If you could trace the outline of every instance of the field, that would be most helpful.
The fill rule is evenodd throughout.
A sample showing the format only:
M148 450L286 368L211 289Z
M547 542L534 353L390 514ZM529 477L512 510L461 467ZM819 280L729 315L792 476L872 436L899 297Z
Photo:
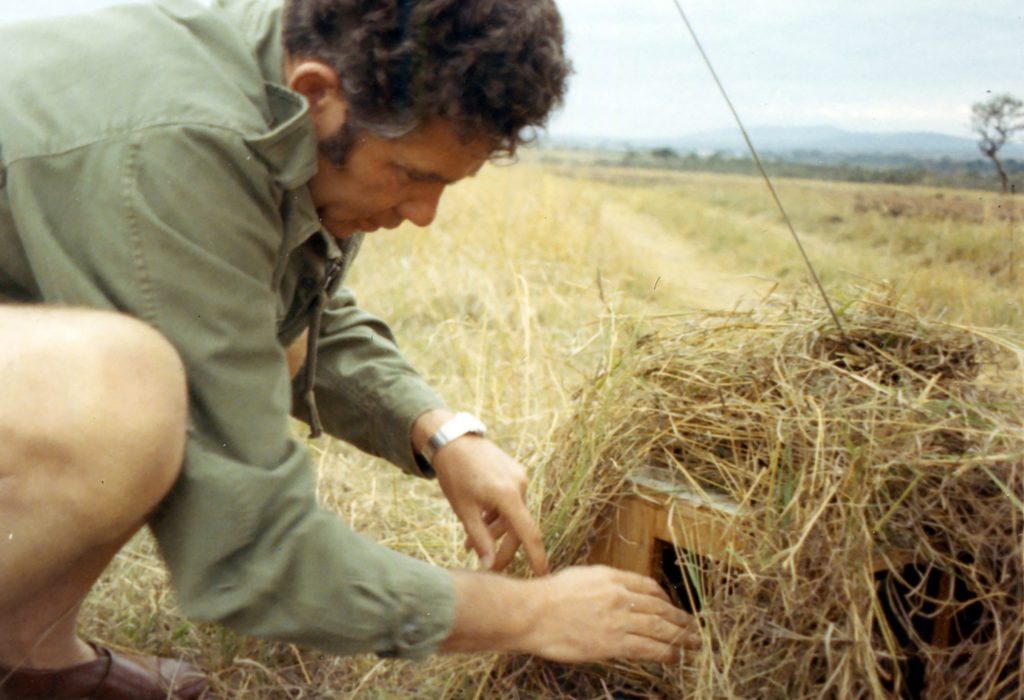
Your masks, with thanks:
M539 465L551 450L557 427L574 411L574 392L601 363L625 320L671 316L696 317L708 310L750 309L768 295L785 297L807 286L808 278L799 254L762 181L751 177L584 168L562 170L530 160L515 166L492 166L446 195L441 214L429 230L406 229L371 236L350 281L364 307L389 320L408 355L453 406L476 412L491 428L495 440L529 466ZM1010 200L989 193L792 180L775 184L830 295L839 303L884 284L902 305L933 318L992 328L1018 341L1024 326L1024 211L1014 211ZM176 614L167 580L147 535L141 535L120 556L86 604L84 633L111 645L184 656L204 664L214 676L214 698L491 698L485 681L497 661L489 656L447 658L416 664L368 658L336 659L309 650L241 638L214 626L189 624ZM324 440L309 445L316 459L321 497L354 525L392 547L444 566L473 566L463 549L461 530L434 484L414 481L335 442Z

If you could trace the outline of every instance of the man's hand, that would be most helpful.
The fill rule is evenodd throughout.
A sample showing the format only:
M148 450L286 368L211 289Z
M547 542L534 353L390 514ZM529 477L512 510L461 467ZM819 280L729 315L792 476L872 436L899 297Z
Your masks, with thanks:
M467 546L475 549L483 568L498 571L503 570L513 559L521 544L531 567L538 576L548 573L548 565L541 532L526 506L527 475L523 466L487 439L476 435L466 435L446 445L436 453L432 464L442 490L467 533ZM418 418L413 428L413 443L418 450L453 413L443 410L429 412Z
M512 651L529 653L560 662L589 662L624 659L670 663L678 662L683 649L698 649L702 645L699 629L694 617L672 605L658 584L649 578L603 566L571 567L552 576L526 581L488 574L455 571L456 617L451 633L442 646L443 652Z
M682 648L697 649L702 645L699 630L693 617L672 605L662 588L651 578L602 566L568 568L548 578L531 582L540 589L539 604L543 613L538 616L525 646L534 653L552 660L569 663L606 660L618 658L664 662L678 662Z

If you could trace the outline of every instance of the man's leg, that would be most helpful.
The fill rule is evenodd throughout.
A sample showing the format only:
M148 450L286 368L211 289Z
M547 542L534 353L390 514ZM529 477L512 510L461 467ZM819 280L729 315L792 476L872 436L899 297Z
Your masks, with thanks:
M61 668L92 659L95 652L76 637L75 624L79 604L118 549L136 532L176 480L183 458L187 404L184 371L176 352L158 333L140 322L115 314L79 310L0 306L0 627L0 667Z

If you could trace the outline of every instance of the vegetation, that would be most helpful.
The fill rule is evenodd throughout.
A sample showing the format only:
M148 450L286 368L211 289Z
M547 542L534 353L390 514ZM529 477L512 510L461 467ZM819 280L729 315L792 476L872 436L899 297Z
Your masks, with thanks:
M972 125L979 138L979 147L982 153L992 161L997 170L1003 193L1011 192L1010 180L1003 162L999 156L999 151L1020 131L1024 131L1024 102L1008 94L994 95L987 101L977 103L972 106Z
M762 153L764 165L771 176L832 181L913 185L996 191L1000 189L1000 182L991 178L991 164L983 159L965 160L948 157L929 159L905 155L848 154L840 156L815 150L799 150L782 154ZM601 166L746 175L756 174L756 168L750 156L721 152L699 154L694 152L680 153L670 148L662 147L646 151L632 150L620 153L611 152L584 154L553 150L547 152L543 159L551 165L570 164L583 159ZM1024 182L1024 161L1013 159L1000 160L1008 184L1019 190Z
M609 362L632 320L668 315L699 320L709 309L741 311L758 307L765 296L785 297L805 287L805 270L761 182L751 177L584 166L565 172L528 161L513 168L488 168L472 181L454 188L430 231L407 229L374 235L367 241L351 282L365 307L390 320L411 359L452 404L476 412L493 428L495 439L534 469L533 500L539 514L550 474L560 466L549 459L572 438L558 430L580 407L579 391ZM998 335L1018 339L1024 324L1020 261L1014 236L1022 218L1008 198L984 192L781 179L778 188L830 292L842 300L861 294L855 289L886 281L904 306L931 319L999 328ZM213 672L214 698L280 699L285 698L514 698L517 685L509 661L487 656L441 658L416 664L362 657L342 660L290 645L244 639L215 626L191 624L177 616L166 577L149 538L141 535L117 560L86 605L84 634L114 646L187 656ZM392 547L444 566L473 566L458 525L434 484L412 480L340 444L325 440L312 444L322 500L356 527ZM1018 369L1005 384L1019 389L1024 383Z
M893 308L884 296L865 294L838 307L841 332L816 297L781 297L754 310L621 324L610 359L583 390L575 416L565 422L542 472L545 476L541 514L555 564L580 561L607 536L608 504L654 480L687 495L669 503L678 512L694 501L731 504L730 514L714 517L707 508L675 529L654 573L691 609L699 609L706 650L679 667L567 668L526 658L508 661L493 672L488 690L505 692L498 697L765 698L963 697L996 700L1021 688L1020 650L1024 647L1023 593L1024 507L1012 494L1024 493L1024 449L1017 426L1024 411L1024 394L1007 386L997 367L1020 373L1022 360L989 335L925 320ZM622 549L639 550L644 536L619 519Z

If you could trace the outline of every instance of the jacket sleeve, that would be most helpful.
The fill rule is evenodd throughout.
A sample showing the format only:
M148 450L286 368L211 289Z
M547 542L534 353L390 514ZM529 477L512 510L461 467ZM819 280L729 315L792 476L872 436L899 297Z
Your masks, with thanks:
M443 402L409 364L399 349L390 328L381 320L359 308L351 290L341 286L333 295L322 317L318 348L316 391L318 410L326 432L367 452L383 458L416 476L433 476L417 463L410 442L411 427L415 419L426 411L444 406ZM305 419L299 402L299 417Z
M187 616L224 623L242 633L302 643L335 653L373 652L417 658L432 652L447 634L455 610L450 573L387 549L354 533L340 518L321 509L316 500L309 456L289 432L290 389L283 352L276 339L276 305L271 276L281 239L280 192L266 166L259 163L244 140L224 128L164 127L145 130L56 156L13 164L7 178L18 230L46 302L115 309L135 315L159 329L178 350L186 366L190 396L190 424L182 477L151 522Z

